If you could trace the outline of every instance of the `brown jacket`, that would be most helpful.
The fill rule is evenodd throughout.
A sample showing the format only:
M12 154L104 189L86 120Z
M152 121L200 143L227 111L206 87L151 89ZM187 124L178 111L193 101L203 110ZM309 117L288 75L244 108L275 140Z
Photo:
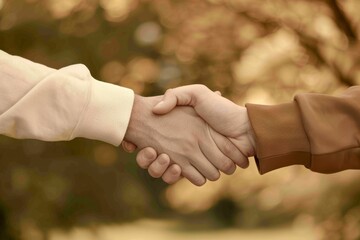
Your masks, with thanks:
M251 123L255 132L256 144L256 160L259 171L262 174L283 167L291 165L300 164L316 172L327 173L332 173L348 169L360 169L360 86L348 88L342 95L336 97L318 94L300 94L296 96L293 102L289 103L272 106L268 106L251 104L246 105Z

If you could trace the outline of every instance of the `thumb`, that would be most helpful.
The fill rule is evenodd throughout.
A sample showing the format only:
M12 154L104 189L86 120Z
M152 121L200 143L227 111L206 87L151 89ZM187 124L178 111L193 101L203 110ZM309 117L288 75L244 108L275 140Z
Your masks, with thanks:
M134 152L137 148L138 147L134 144L130 142L128 142L124 140L121 144L123 148L125 151L130 153Z
M178 105L188 105L191 101L192 97L190 93L188 92L186 88L178 87L180 88L172 89L168 89L165 93L162 99L158 104L154 106L153 111L153 113L158 114L165 114L169 112L173 109Z
M190 106L194 107L194 106L196 102L197 94L198 94L202 91L207 90L203 87L194 85L190 85L186 86L178 87L174 89L168 89L165 93L162 99L153 109L153 113L158 114L165 114L169 112L177 106Z
M176 107L177 103L177 99L176 95L172 93L171 89L170 89L166 91L160 102L156 104L153 108L153 113L158 114L165 114L169 112L174 108Z

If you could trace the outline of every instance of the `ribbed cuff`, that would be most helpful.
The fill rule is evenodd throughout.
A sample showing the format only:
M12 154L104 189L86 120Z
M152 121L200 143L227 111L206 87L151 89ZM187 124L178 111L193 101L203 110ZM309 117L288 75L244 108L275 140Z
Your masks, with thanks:
M80 137L102 141L116 146L120 145L123 139L130 119L134 98L134 94L132 90L115 85L103 82L93 79L91 83L91 87L87 107L86 105L81 118L73 134L73 137Z
M249 118L255 134L256 148L256 160L258 169L261 174L280 168L292 165L299 164L303 165L309 168L311 163L310 145L302 124L301 117L298 107L295 102L271 106L251 104L246 105L248 112Z

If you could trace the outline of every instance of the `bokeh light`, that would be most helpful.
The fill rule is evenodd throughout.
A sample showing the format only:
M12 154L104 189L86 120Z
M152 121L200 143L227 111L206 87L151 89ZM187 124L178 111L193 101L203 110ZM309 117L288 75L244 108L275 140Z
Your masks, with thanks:
M159 25L155 22L144 22L146 23L142 23L136 30L135 34L135 38L139 44L144 45L149 45L157 43L160 39L162 34L161 33L161 29Z

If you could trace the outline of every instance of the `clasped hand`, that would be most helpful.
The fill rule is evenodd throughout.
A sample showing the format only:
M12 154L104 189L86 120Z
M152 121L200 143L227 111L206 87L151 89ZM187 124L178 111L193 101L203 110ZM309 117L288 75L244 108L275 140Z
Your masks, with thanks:
M255 144L254 137L248 117L246 108L239 106L202 85L190 85L168 90L163 96L147 97L135 96L133 110L123 144L124 149L131 152L137 148L141 149L137 156L137 162L140 167L147 169L150 175L157 178L161 177L166 182L171 184L184 177L197 186L203 185L207 180L214 181L220 177L220 171L226 174L232 174L236 169L236 165L245 169L249 164L248 157L255 155Z

